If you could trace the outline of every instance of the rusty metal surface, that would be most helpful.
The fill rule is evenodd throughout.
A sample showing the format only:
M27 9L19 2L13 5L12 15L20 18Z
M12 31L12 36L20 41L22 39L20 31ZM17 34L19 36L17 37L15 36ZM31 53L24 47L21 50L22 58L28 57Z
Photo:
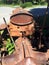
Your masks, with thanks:
M38 61L36 59L29 57L26 58L22 60L22 61L15 65L40 65Z
M32 47L29 40L26 38L20 38L22 37L19 38L15 41L16 47L15 53L14 53L11 55L4 57L2 60L3 65L24 65L22 64L27 65L31 65L29 64L34 65L40 65L46 63L46 59L47 61L48 57L46 57L47 53L37 52L32 50ZM24 49L25 51L25 58L24 55ZM24 48L23 50L23 46L24 44Z
M11 37L12 36L22 36L22 35L21 31L25 31L26 33L26 37L28 35L32 35L30 34L34 33L34 28L35 20L34 22L33 18L32 14L31 14L27 11L22 8L15 8L17 9L13 10L10 18L10 22L9 27Z
M13 22L11 23L21 25L30 24L33 20L33 16L27 11L22 8L16 8L15 11L14 9L10 18L10 22Z
M21 26L13 25L11 22L9 26L10 34L12 36L22 36L22 35L21 31L25 31L25 35L27 35L25 36L33 34L35 29L34 27L34 23L30 24L31 25Z
M46 53L43 53L43 52L37 52L37 51L35 51L32 48L30 40L27 38L26 37L20 37L15 41L15 44L16 44L15 49L16 49L15 52L12 55L6 56L6 57L2 58L2 63L3 65L41 65L43 64L46 65L47 63L46 63L46 60L49 58L49 51L46 52ZM11 22L13 22L14 24L28 24L28 21L30 23L32 21L32 17L31 18L29 17L27 18L26 16L18 16L17 18L15 16L14 19L11 18ZM19 30L19 33L20 31L25 31L26 32L28 30L29 30L29 34L31 31L30 30L32 30L31 27L29 26L29 29L27 28L27 30L26 29L25 27L20 27L20 30L19 27L17 27L18 29L17 31ZM13 11L12 17L15 14L19 13L19 12L24 12L24 11L22 11L22 8L19 9L17 10L17 9ZM13 26L10 24L12 27L11 28L13 32L13 29L12 29ZM24 20L22 18L24 17ZM14 28L16 30L16 27ZM27 11L25 11L27 13ZM15 32L13 34L15 34ZM21 36L23 35L21 34ZM19 10L21 10L19 11ZM19 18L21 18L19 19ZM26 17L26 18L25 17ZM21 20L20 19L21 19ZM24 20L25 20L25 21ZM32 25L32 24L31 24ZM1 28L1 27L0 27ZM3 27L4 28L4 27ZM18 35L18 34L17 34Z
M14 24L20 25L24 25L32 23L33 19L34 18L28 15L20 14L22 15L17 15L11 18L10 21L11 22Z

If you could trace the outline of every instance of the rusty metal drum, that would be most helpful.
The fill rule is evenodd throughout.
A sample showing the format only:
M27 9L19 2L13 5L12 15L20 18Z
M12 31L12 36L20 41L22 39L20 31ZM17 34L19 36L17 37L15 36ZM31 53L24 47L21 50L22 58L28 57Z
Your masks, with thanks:
M15 14L15 13L10 17L10 21L9 28L11 36L22 36L21 30L23 33L23 30L26 34L26 37L28 35L32 35L30 34L34 33L34 21L33 17L29 12L22 10L19 11L19 12Z

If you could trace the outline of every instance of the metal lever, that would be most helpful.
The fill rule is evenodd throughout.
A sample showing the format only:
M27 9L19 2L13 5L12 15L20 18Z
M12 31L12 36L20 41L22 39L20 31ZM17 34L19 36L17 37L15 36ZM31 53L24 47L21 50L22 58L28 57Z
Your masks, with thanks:
M9 35L11 40L14 44L14 46L16 46L12 37L10 34L10 32L8 26L4 17L3 18L3 19L6 25Z

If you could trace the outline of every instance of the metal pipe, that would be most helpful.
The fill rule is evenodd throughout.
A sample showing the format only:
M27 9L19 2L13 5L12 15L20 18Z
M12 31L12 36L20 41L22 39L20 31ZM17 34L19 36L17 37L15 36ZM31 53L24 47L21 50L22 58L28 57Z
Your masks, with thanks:
M3 19L7 28L10 38L13 43L16 49L16 46L14 41L11 35L10 36L10 32L8 26L4 17L3 18Z

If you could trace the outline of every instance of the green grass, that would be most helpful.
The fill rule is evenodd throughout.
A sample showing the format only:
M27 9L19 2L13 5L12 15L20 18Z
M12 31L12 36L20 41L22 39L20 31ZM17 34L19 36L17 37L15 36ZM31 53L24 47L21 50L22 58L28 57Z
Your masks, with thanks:
M0 4L0 7L4 7L2 6L8 7L12 7L13 8L19 6L18 4L14 5L15 4Z
M40 5L42 4L37 4L33 5L33 4L29 6L28 3L25 5L25 8L28 7L26 8L30 7L34 7L32 8L36 7L45 6L47 5L47 3ZM7 7L14 7L12 8L23 5L21 4L22 5L14 4L0 4L0 7L6 6ZM29 2L29 4L30 4L30 3Z

